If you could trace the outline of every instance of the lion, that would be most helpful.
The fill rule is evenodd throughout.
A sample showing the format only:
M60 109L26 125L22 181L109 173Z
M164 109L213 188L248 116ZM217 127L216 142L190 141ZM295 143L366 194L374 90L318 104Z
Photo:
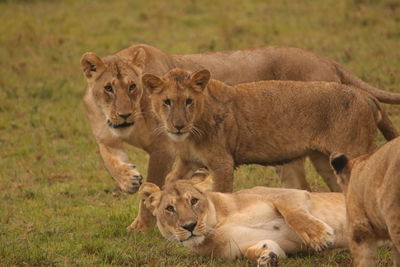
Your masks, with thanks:
M377 258L377 241L382 240L392 240L393 266L400 266L400 153L400 138L396 138L379 148L376 152L350 160L343 154L337 153L331 154L331 164L337 175L338 181L342 187L346 198L347 214L348 218L347 227L349 231L349 244L356 266L375 266Z
M326 168L330 168L328 155L335 151L342 151L352 158L372 151L375 147L377 127L388 141L399 135L386 114L380 107L376 98L369 94L342 84L325 82L267 81L252 83L246 83L231 87L219 81L210 79L210 72L204 69L193 73L180 69L173 69L162 77L151 74L143 74L142 83L150 93L152 108L160 123L160 128L172 139L176 152L176 160L172 169L166 178L166 183L178 179L189 177L198 168L206 167L215 179L215 190L219 192L232 192L233 182L233 172L235 167L244 164L278 165L308 155L312 158L316 154L319 158L325 157ZM330 174L335 177L332 169Z
M128 157L125 151L125 144L131 145L144 151L149 154L147 180L161 186L174 161L174 154L170 147L170 140L157 129L155 120L152 116L149 106L148 92L142 88L141 77L143 72L161 75L175 67L183 67L194 71L204 68L211 69L213 77L232 85L245 82L276 79L274 80L334 81L359 87L376 96L379 100L389 103L400 103L400 95L382 91L367 84L356 77L337 63L327 58L298 48L269 46L253 49L194 54L178 55L165 53L154 47L145 45L134 45L115 54L101 58L93 53L85 53L81 59L81 67L88 84L84 100L87 115L105 167L115 180L119 188L128 193L136 192L141 182L142 177L134 165L129 163ZM302 158L292 162L289 167L279 167L279 175L283 185L290 188L309 189L305 176ZM341 188L336 183L336 179L331 180L329 175L325 175L328 169L319 166L319 158L315 155L311 160L318 172L324 179L332 191L337 191ZM130 228L136 230L143 230L151 223L151 214L142 207L137 218Z
M213 179L206 172L186 180L179 180L166 184L162 191L157 185L150 183L143 183L139 190L140 197L156 218L158 229L165 238L171 241L176 241L190 248L196 253L218 258L233 259L244 256L259 266L277 266L278 258L284 258L289 254L304 251L310 248L318 251L327 248L340 248L347 247L345 203L343 193L311 193L305 190L258 187L238 191L234 193L222 193L210 191Z

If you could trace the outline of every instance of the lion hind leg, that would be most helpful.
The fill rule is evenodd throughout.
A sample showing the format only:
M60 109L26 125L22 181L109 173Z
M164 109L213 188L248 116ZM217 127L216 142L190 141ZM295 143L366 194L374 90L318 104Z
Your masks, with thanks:
M304 161L305 163L304 157L300 159L296 160L284 165L279 166L275 167L275 170L281 181L283 187L286 188L290 188L301 189L311 191L306 179L306 174L304 166Z
M329 157L319 152L314 152L309 155L309 156L312 163L318 173L324 180L327 185L332 192L341 192L341 189L338 183L337 184L337 179L329 163Z

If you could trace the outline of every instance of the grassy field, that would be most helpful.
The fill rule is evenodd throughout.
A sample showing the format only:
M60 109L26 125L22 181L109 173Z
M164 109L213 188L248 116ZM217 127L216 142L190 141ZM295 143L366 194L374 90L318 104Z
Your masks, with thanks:
M285 45L305 48L333 58L373 85L389 91L400 92L400 4L398 0L357 0L329 0L277 1L273 0L187 1L170 0L166 1L105 1L8 1L0 0L0 255L0 266L41 266L45 265L92 266L128 265L133 266L250 266L245 260L230 262L198 257L179 245L165 241L155 229L146 234L127 233L125 229L137 214L138 200L136 195L112 196L114 184L102 165L98 151L84 115L82 101L85 85L79 64L80 55L90 50L101 55L110 54L136 43L148 43L173 54L225 49L236 49L266 45ZM282 261L282 266L351 266L351 260L347 251L328 251L320 254L308 253ZM236 171L235 189L260 185L280 186L272 169L248 165ZM146 175L147 154L130 148L131 160ZM308 165L309 180L314 190L327 190L320 179ZM385 106L393 121L400 129L400 106ZM391 254L384 248L381 252L380 266L388 266Z

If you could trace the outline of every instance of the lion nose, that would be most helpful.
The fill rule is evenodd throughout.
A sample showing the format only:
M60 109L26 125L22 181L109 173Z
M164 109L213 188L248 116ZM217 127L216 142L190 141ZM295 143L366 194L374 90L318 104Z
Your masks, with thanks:
M182 226L183 228L191 232L193 231L197 224L197 222L191 222L193 223L189 223Z
M123 113L118 113L118 117L119 116L124 119L126 119L133 113L129 113L121 114Z
M182 125L175 125L174 127L179 131L183 129L185 127Z

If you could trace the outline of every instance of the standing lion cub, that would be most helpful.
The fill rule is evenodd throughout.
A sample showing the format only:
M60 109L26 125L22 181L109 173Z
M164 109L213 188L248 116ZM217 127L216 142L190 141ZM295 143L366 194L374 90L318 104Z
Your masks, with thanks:
M331 157L331 164L337 175L339 184L341 184L346 197L349 237L349 242L352 254L354 258L356 266L363 266L367 267L376 265L377 255L377 241L388 239L392 241L393 245L392 249L394 266L400 266L400 137L384 145L374 153L370 155L365 155L349 161L345 155L341 154L333 154Z
M333 172L330 168L328 155L334 151L340 151L354 157L370 152L375 148L375 139L378 127L388 141L398 134L374 97L356 88L336 83L319 82L271 81L242 84L232 87L215 80L210 80L210 71L204 70L193 73L179 69L173 69L161 78L151 74L145 74L142 79L142 83L149 90L153 110L160 123L160 128L170 137L177 152L177 158L172 170L167 176L166 183L189 176L198 168L207 167L215 179L215 190L221 192L232 192L234 167L243 164L279 165L306 156L324 158L325 167L333 177Z

